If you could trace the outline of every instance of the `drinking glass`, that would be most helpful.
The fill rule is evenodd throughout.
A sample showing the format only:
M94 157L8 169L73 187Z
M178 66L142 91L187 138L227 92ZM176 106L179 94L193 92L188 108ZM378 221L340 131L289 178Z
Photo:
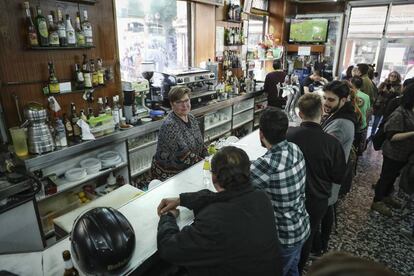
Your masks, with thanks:
M9 129L13 143L14 149L17 156L24 156L28 155L27 139L26 132L26 128L13 127Z

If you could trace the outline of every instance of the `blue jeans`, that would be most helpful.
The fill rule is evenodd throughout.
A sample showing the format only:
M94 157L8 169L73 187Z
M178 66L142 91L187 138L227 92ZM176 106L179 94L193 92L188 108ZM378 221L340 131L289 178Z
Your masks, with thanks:
M283 276L299 276L298 266L301 254L301 251L304 243L300 243L300 244L293 247L286 248L282 246L281 247L280 253L281 261L283 268Z

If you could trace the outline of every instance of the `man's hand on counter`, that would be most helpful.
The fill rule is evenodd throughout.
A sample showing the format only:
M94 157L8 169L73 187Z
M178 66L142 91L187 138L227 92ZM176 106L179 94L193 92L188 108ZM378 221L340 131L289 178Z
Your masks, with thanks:
M157 209L158 215L160 216L167 213L167 212L172 211L176 212L178 214L174 214L175 217L177 217L179 213L177 209L176 209L180 204L180 198L178 197L176 198L166 198L162 199Z

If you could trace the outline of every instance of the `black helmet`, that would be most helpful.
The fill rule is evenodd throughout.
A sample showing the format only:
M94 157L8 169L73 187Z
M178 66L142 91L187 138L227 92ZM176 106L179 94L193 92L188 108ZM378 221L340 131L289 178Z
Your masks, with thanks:
M112 208L108 207L99 207L90 210L78 217L74 224L71 235L71 246L75 261L83 272L89 274L105 274L120 270L128 263L132 256L135 246L135 236L133 228L124 215Z

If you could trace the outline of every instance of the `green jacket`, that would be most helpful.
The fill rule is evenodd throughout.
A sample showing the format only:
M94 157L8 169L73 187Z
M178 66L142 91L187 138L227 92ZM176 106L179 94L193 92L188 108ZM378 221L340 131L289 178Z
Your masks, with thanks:
M369 96L370 100L370 105L372 106L374 102L375 97L376 97L375 93L376 90L373 83L366 73L365 75L361 76L362 80L363 80L363 84L361 88L362 92L363 92Z

